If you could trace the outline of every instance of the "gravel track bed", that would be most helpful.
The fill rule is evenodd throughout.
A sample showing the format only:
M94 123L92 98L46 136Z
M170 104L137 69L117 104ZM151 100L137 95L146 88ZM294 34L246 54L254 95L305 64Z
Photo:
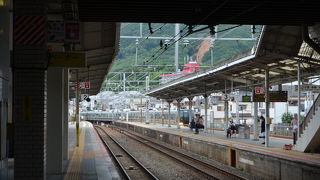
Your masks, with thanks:
M135 179L139 180L144 179L142 180L149 179L153 179L140 167L138 163L134 160L121 148L114 142L113 142L111 138L106 135L101 129L97 128L98 133L100 134L102 138L108 145L111 149L113 153L117 156L117 158L120 162L120 163L124 168L131 179Z
M193 168L185 165L157 151L141 143L131 139L115 130L111 130L110 128L103 127L106 131L122 145L154 174L160 179L168 180L170 179L174 180L179 179L187 180L188 179L192 180L197 179L208 179L212 178L205 175Z

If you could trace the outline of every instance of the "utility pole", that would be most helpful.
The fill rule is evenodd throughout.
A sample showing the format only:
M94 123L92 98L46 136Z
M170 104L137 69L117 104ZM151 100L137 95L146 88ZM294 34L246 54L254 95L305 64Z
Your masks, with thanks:
M175 46L175 68L176 72L178 72L179 66L179 43L178 39L180 38L180 26L179 24L175 24L175 38L174 40L176 41Z
M127 74L123 73L123 92L127 91L126 90L126 75Z

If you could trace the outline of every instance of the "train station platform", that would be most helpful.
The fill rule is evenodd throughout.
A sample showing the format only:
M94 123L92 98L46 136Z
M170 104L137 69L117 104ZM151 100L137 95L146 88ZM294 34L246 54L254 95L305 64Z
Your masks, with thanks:
M295 179L300 179L296 177L303 179L313 177L320 177L320 154L305 153L292 150L284 150L283 147L286 144L292 144L292 140L283 138L274 137L270 137L270 147L266 147L262 144L263 140L255 141L251 139L242 139L237 137L227 138L226 137L223 131L205 132L201 130L199 134L195 134L187 127L181 127L178 130L177 125L172 125L169 128L168 125L156 124L152 123L148 124L138 122L116 121L115 125L141 134L148 137L153 138L178 147L182 149L234 167L263 177L272 177L276 179L291 176ZM289 173L293 171L298 173Z
M112 161L111 157L105 148L102 142L94 129L92 124L84 121L80 123L80 140L79 147L76 147L76 138L75 123L69 123L68 139L69 149L69 160L65 160L63 163L64 167L64 170L62 174L52 175L47 175L47 180L106 180L110 180L121 179ZM14 180L14 170L13 172L14 159L8 159L8 167L5 172L4 170L0 171L0 179Z
M69 124L69 155L70 159L67 166L65 170L63 180L98 180L100 179L107 180L121 179L112 161L111 157L105 148L102 142L94 129L92 124L88 122L82 121L80 124L80 136L79 147L76 147L75 122L74 124Z

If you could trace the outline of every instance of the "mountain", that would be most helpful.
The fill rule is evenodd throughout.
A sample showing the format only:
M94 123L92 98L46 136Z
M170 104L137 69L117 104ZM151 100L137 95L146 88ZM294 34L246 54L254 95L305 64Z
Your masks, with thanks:
M111 70L111 72L144 72L148 71L167 72L175 72L174 61L175 48L172 39L170 42L171 46L164 51L163 51L166 37L171 37L175 36L175 24L151 24L153 34L150 34L148 24L132 23L123 23L121 27L121 36L140 36L140 27L141 27L143 36L163 37L162 41L159 39L138 39L139 44L136 45L136 38L121 38L120 43L120 50ZM187 56L189 56L194 60L198 59L202 66L211 66L211 52L210 48L211 42L210 40L189 40L189 45L185 46L184 44L184 40L179 40L179 65L181 70L184 63L186 63ZM256 41L232 40L216 40L213 45L212 54L213 52L213 64L217 63L227 59L237 54L248 50L252 48L255 42ZM234 28L237 25L219 25L216 30L218 38L251 38L251 26L246 25ZM202 31L190 34L186 37L203 37L211 37L209 28ZM137 65L172 65L171 67L157 66L150 69L146 66L135 66L136 56L136 46L138 51ZM181 34L186 34L189 28L181 24L180 26ZM257 26L255 35L256 37L261 29L261 26ZM193 28L193 30L201 29L206 26L198 26ZM107 79L114 75L112 73L107 76ZM162 42L163 48L160 50L160 45ZM158 77L153 77L154 79L158 79ZM228 28L232 29L227 31Z

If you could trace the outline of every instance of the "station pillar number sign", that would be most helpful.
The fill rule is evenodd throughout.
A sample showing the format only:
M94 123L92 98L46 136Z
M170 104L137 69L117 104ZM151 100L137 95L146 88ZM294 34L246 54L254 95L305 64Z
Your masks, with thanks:
M255 87L255 94L264 94L264 88L262 87Z
M90 82L88 81L86 82L80 82L80 89L90 89Z

